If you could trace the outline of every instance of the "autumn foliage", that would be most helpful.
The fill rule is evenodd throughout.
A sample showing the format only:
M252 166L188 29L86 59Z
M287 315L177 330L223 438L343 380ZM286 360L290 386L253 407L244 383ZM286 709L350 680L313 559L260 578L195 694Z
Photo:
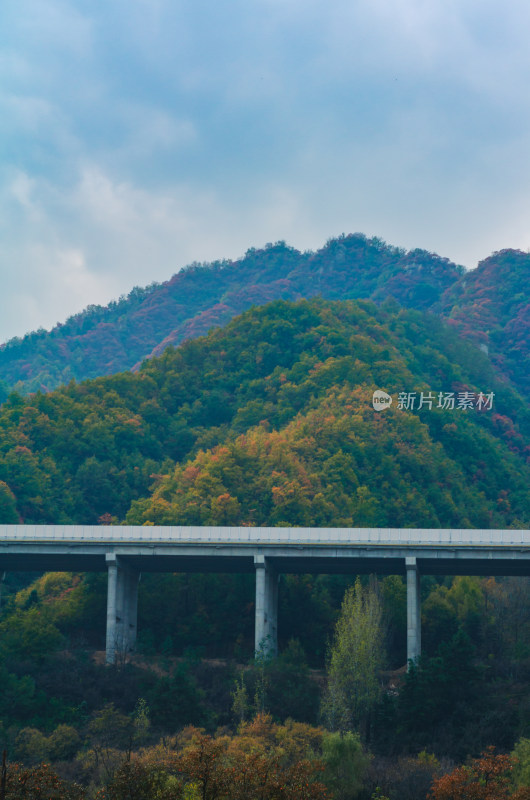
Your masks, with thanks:
M0 348L0 403L2 383L28 391L49 390L73 378L80 380L132 368L150 355L159 355L166 347L207 333L212 327L225 324L246 309L280 299L290 300L321 295L329 299L348 297L395 297L404 307L429 308L439 299L442 292L453 285L464 270L447 260L424 250L407 251L385 244L381 239L356 234L333 239L315 253L303 253L281 241L261 249L252 248L238 261L219 261L204 265L194 264L181 270L166 282L132 290L129 295L104 307L92 305L49 332L42 330L11 340Z
M28 767L15 763L8 765L6 772L5 800L82 800L85 796L84 790L77 784L61 780L48 764L44 764Z
M472 760L469 765L460 766L453 771L435 780L428 800L509 800L530 800L530 787L514 788L511 778L511 772L513 768L513 760L508 754L495 754L491 747L485 750L480 757Z
M314 748L321 738L323 731L298 723L282 726L274 724L268 715L259 715L253 722L242 725L235 736L226 735L211 736L196 728L186 728L172 746L153 748L121 766L107 788L98 795L103 800L144 800L155 797L165 800L177 800L183 797L200 800L325 800L328 796L324 784L318 780L323 766L314 755Z
M132 524L174 524L441 527L523 527L528 522L529 430L521 399L505 386L497 386L487 359L446 330L433 318L402 310L380 309L369 303L333 303L316 300L294 304L280 301L248 312L201 340L192 340L145 363L138 374L124 373L24 398L13 394L0 409L0 522L106 524L126 519ZM397 396L401 391L496 391L492 412L431 409L399 410L396 402L383 414L375 413L370 400L377 386Z

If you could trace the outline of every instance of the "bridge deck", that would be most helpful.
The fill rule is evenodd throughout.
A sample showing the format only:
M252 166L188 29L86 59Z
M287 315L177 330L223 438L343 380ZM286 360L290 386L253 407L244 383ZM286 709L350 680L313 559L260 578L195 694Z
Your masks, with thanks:
M530 547L530 530L493 529L335 528L291 527L227 527L205 526L94 526L72 525L0 525L0 546L4 543L21 541L44 542L82 542L151 544L156 543L213 543L234 544L239 543L309 545L358 545L465 546L478 547L513 546Z
M474 574L491 575L530 574L530 530L491 530L299 528L152 526L44 526L0 526L0 570L106 570L106 556L112 552L139 571L253 572L255 555L265 554L277 572L306 573L356 573L405 574L405 558L416 558L422 574Z

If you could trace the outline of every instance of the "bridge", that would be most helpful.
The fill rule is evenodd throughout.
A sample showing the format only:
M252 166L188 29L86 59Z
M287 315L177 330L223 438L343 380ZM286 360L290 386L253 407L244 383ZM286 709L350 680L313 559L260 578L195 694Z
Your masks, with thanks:
M303 528L155 526L0 525L0 571L106 571L108 576L106 644L106 663L115 663L118 654L132 651L136 647L138 582L141 572L248 572L256 574L255 629L255 648L275 653L277 649L278 579L281 573L394 574L406 576L407 596L407 658L415 661L421 653L420 575L484 575L491 576L530 575L530 530L521 530L350 528Z

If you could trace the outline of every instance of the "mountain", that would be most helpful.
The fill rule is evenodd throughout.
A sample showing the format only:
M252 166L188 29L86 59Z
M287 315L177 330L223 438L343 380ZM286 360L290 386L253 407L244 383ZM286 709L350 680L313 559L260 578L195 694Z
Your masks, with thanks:
M292 300L321 296L327 299L369 298L378 303L391 297L404 307L430 311L443 316L464 336L487 350L500 375L526 393L530 388L530 255L516 250L502 250L479 264L476 269L468 272L448 260L423 250L408 251L385 244L381 239L355 234L332 239L319 251L302 253L280 241L259 250L251 248L241 260L190 265L164 283L133 289L129 295L105 307L91 306L48 332L42 330L11 340L0 347L0 402L12 387L22 392L47 391L73 379L78 380L137 368L145 358L162 353L166 347L206 333L213 327L221 326L246 309L278 299Z
M345 525L456 527L526 527L530 521L529 494L530 414L521 396L497 379L486 355L461 339L433 315L401 309L390 301L378 307L370 301L332 302L317 299L293 303L282 301L251 309L221 328L145 362L137 373L123 372L23 398L13 393L0 410L0 522L93 523L127 519L129 523ZM474 393L471 408L438 409L439 393ZM381 414L373 410L373 390L384 389L394 397L394 404ZM398 408L400 392L415 394L415 409ZM476 407L480 393L494 393L493 407ZM419 409L421 392L432 400Z
M441 296L463 275L463 269L440 257L422 250L407 251L387 245L379 239L356 234L331 240L317 252L302 253L280 242L260 250L251 248L241 260L192 265L180 271L167 282L144 289L136 288L126 297L105 307L92 306L48 332L42 330L11 340L0 347L0 381L4 382L4 396L11 386L22 392L51 389L72 379L79 380L136 368L147 356L160 354L166 346L207 333L210 328L221 325L248 308L277 299L295 300L320 295L328 299L371 298L378 302L393 296L402 306L421 309L434 308Z
M463 275L444 292L439 305L440 311L462 335L486 349L499 373L512 381L526 395L530 390L530 254L515 250L503 250L480 262L476 269Z

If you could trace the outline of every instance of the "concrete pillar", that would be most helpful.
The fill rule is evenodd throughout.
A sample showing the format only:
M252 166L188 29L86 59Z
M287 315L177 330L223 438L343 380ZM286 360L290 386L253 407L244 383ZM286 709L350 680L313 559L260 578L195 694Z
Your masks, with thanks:
M127 627L126 614L126 574L121 563L117 563L116 610L115 638L116 646L116 652L122 655L126 652L127 647L126 642Z
M117 637L116 623L117 613L117 589L118 571L117 560L114 554L106 554L108 574L107 603L106 649L106 664L115 664Z
M277 655L277 625L278 603L278 576L264 555L255 555L254 560L256 572L255 632L255 653L262 652L268 655Z
M420 576L415 557L406 557L406 563L407 585L407 663L411 661L416 661L421 654L421 610L420 587Z
M266 570L266 577L268 602L267 606L268 632L270 637L270 654L276 656L278 648L277 642L278 638L277 632L278 624L278 591L279 577L273 569L269 566Z
M128 570L128 580L129 582L127 594L128 601L127 608L127 622L128 628L127 637L129 650L134 651L136 645L137 631L137 618L138 596L138 586L140 578L140 574L136 571Z
M122 656L133 650L136 642L137 620L137 601L139 573L125 564L113 553L108 553L106 558L108 574L107 611L106 658L106 664L114 664L118 655Z
M0 611L2 606L2 601L3 585L7 574L6 571L2 571L4 572L0 572Z

